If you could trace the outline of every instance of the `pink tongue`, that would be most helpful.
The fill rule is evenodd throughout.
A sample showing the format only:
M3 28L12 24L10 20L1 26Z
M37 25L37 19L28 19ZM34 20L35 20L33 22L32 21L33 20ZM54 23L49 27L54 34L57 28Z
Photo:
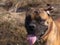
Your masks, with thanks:
M27 41L28 41L30 45L32 45L36 42L37 38L36 36L28 35L27 37Z

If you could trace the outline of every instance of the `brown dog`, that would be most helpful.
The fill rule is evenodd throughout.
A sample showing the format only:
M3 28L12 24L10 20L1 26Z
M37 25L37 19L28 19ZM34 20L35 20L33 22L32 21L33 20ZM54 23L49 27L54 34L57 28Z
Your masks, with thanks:
M39 37L45 41L46 41L45 45L60 45L60 20L58 19L54 21L52 18L52 17L47 14L47 12L45 11L45 9L41 8L40 9L33 9L33 11L31 12L31 11L27 14L27 16L26 15L25 26L29 35L33 35ZM31 29L29 30L29 29ZM32 14L31 14L32 13Z

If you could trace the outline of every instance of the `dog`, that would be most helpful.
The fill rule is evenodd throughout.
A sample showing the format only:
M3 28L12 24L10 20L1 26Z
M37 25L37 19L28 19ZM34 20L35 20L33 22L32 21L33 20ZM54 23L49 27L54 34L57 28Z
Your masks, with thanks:
M47 13L46 9L42 8L38 8L40 9L36 8L38 9L31 8L33 9L29 11L31 12L27 12L25 20L25 27L27 31L28 37L27 35L28 39L26 40L30 40L29 43L30 41L30 45L33 45L36 41L39 36L43 41L47 41L45 43L45 45L60 45L60 19L59 18L55 20L53 20L53 18ZM48 9L48 11L49 11L49 10ZM33 38L33 39L32 40L32 38ZM33 42L33 40L34 40L34 41Z

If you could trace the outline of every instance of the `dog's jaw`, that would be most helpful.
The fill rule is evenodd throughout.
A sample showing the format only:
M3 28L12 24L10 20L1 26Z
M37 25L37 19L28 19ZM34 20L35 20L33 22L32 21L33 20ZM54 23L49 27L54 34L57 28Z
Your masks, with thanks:
M53 27L51 26L53 26L53 22L51 17L49 17L48 22L49 20L49 24L48 29L45 33L41 38L44 40L45 40L49 37L48 36L51 32Z

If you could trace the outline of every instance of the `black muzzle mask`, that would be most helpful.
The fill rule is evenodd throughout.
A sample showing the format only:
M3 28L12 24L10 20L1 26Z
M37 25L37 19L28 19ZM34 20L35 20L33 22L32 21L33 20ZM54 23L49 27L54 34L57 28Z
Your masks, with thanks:
M34 34L41 37L42 36L44 35L48 28L48 26L44 25L45 21L44 20L40 20L36 21L37 20L32 20L30 24L29 23L29 28L35 32Z

